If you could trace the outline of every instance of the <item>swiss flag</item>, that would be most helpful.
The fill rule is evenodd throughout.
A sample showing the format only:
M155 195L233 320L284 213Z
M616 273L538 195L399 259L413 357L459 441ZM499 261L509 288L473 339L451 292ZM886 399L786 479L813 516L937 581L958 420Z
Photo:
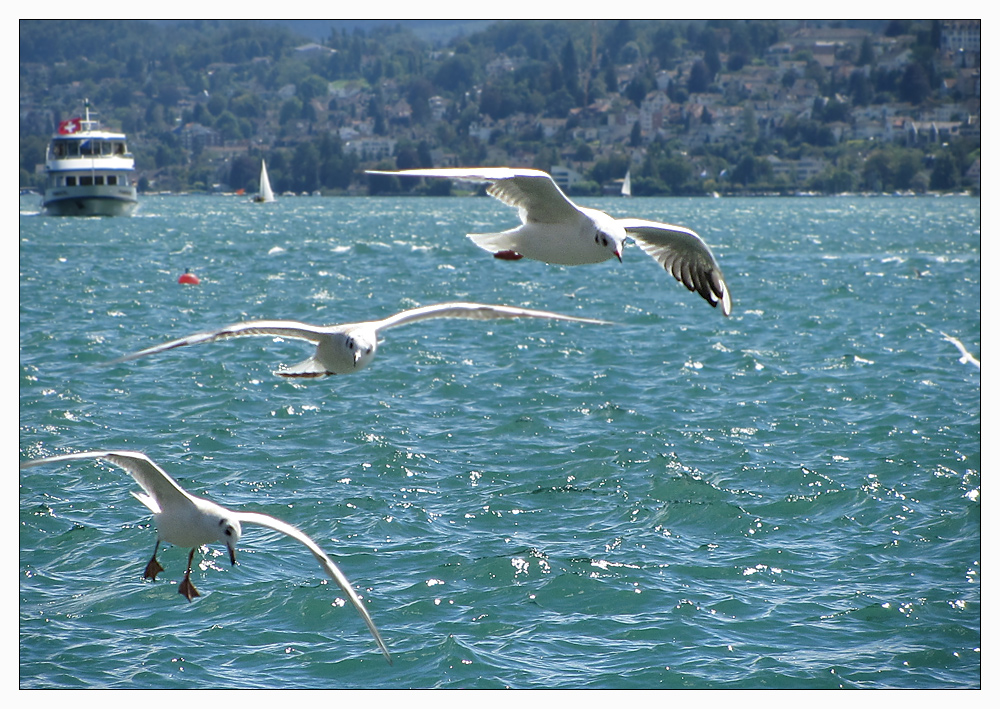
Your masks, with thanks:
M58 134L69 135L77 133L81 130L81 120L79 117L60 122L58 130Z

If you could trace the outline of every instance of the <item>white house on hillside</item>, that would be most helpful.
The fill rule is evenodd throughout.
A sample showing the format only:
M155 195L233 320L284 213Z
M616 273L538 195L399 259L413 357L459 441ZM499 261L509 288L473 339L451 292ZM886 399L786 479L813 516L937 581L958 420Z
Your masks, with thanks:
M584 179L581 174L569 167L565 166L557 166L553 165L551 169L550 173L553 180L564 192L568 190L573 186Z

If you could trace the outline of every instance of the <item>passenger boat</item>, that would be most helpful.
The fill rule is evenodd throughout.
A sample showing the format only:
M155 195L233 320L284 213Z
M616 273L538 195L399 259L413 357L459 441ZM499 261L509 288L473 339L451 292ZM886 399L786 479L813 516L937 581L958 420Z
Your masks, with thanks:
M137 193L134 181L134 159L127 147L125 134L102 130L97 120L91 118L89 102L85 102L84 116L62 121L48 148L46 158L46 183L42 206L47 214L59 216L110 216L131 215L138 206Z

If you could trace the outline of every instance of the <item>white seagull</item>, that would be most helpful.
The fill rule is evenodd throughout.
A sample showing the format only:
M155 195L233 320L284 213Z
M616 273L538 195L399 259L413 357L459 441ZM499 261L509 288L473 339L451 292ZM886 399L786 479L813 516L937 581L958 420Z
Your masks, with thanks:
M203 332L145 349L105 363L111 365L183 346L232 337L257 336L271 336L310 341L316 345L316 352L303 362L274 373L287 377L317 377L358 372L369 364L376 354L379 333L385 329L427 319L442 318L490 319L528 317L596 324L612 324L605 321L508 306L458 302L450 302L406 310L381 320L325 326L315 326L295 321L271 320L252 321L234 324L218 330Z
M572 265L602 262L614 257L620 260L625 239L629 238L691 291L698 293L714 307L720 304L723 315L730 315L731 297L720 268L709 247L697 233L685 227L634 218L618 219L598 210L577 206L561 190L547 172L531 169L500 167L474 167L470 168L441 168L394 171L365 171L370 174L457 179L490 183L487 192L505 204L518 208L522 224L505 232L467 235L479 246L501 259L516 260L524 257L553 264Z
M960 340L941 331L939 331L943 338L957 347L961 354L960 363L970 363L978 369L981 369L980 360L975 357L971 354Z
M22 462L20 469L56 462L84 459L102 459L122 468L132 475L146 493L131 493L152 512L157 530L157 539L153 554L144 571L144 578L154 580L163 569L156 558L159 545L164 542L183 548L190 548L186 573L178 591L190 601L199 594L190 579L194 550L210 543L219 542L227 547L231 563L235 565L235 550L242 533L241 524L257 524L288 535L308 548L326 572L339 586L362 617L386 659L391 664L391 656L370 616L345 575L311 538L293 526L266 514L229 510L209 500L191 495L142 452L120 451L92 451L60 455Z

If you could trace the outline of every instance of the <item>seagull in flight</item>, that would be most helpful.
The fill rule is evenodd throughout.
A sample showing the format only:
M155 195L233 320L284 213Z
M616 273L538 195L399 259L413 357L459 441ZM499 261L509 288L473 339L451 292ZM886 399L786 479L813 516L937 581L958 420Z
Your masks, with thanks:
M473 167L469 168L439 168L392 171L368 170L368 174L420 177L448 178L489 183L487 193L508 205L518 208L522 224L512 229L497 233L467 235L478 245L500 259L517 260L525 257L553 264L572 265L602 262L614 257L621 261L624 242L628 237L692 292L696 292L715 308L720 305L723 315L728 316L731 309L731 297L720 268L709 247L699 235L686 227L633 218L617 219L601 211L578 206L567 197L546 172L532 169L500 167Z
M945 341L948 341L957 347L961 354L960 363L969 363L973 365L978 369L981 369L981 361L971 354L960 340L941 331L939 331Z
M161 541L190 550L186 572L178 591L190 601L200 595L190 579L194 551L204 545L217 542L226 546L232 565L236 563L235 550L242 533L242 524L257 524L290 536L308 548L330 578L336 582L363 619L387 661L392 663L390 654L370 616L345 575L312 539L294 526L262 513L232 511L204 498L191 495L142 452L120 450L116 451L90 451L48 457L21 462L20 469L64 461L87 459L101 459L128 471L145 492L132 494L152 512L157 530L157 539L153 554L144 571L144 578L153 580L164 569L155 558Z
M257 336L270 336L309 341L316 345L316 352L302 363L274 372L285 377L320 377L358 372L369 364L376 354L379 332L393 327L434 318L459 318L485 320L493 319L527 317L595 324L612 324L605 321L508 306L460 302L450 302L406 310L381 320L325 326L315 326L295 321L275 320L252 321L234 324L218 330L203 332L148 348L105 363L111 365L180 347L234 337Z

